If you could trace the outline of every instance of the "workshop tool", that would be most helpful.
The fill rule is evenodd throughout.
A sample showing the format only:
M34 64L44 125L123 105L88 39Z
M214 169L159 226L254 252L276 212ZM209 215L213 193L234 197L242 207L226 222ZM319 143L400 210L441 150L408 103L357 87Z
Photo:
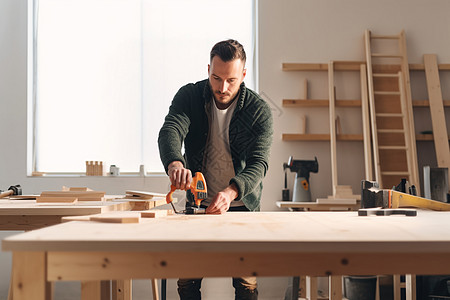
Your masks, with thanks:
M287 171L285 167L284 170L284 174L285 172L284 181L284 189L282 191L282 201L289 201L290 195L290 191L287 186Z
M201 201L207 198L207 187L205 179L201 172L196 172L192 179L190 186L186 191L187 197L187 201L185 210L178 212L174 207L172 194L177 188L173 185L171 185L171 190L166 196L166 202L171 204L175 213L194 214L205 214L205 209L200 207Z
M317 173L318 171L318 164L317 157L315 157L315 160L294 160L293 156L289 156L288 163L283 164L284 169L288 168L292 172L296 172L293 191L293 202L311 202L311 193L309 187L309 180L310 172Z
M20 185L18 183L17 185L11 186L9 187L7 191L2 192L1 190L0 192L0 198L4 198L9 196L22 195L22 189Z
M361 187L361 208L370 208L393 209L410 207L408 208L418 208L439 211L450 211L450 204L428 199L418 196L398 191L394 189L380 189L378 183L374 181L369 181L363 180Z

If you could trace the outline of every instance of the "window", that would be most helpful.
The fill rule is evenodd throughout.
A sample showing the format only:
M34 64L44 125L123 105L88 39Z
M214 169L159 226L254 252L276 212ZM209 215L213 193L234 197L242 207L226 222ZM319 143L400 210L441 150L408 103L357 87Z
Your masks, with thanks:
M207 78L207 67L211 47L218 41L230 38L236 39L244 45L247 55L247 67L246 86L255 89L255 22L254 18L255 0L108 0L31 0L33 8L33 88L33 171L50 172L85 172L85 160L105 161L106 165L115 164L124 172L137 172L142 163L149 172L163 172L163 167L159 158L157 136L173 96L181 86Z

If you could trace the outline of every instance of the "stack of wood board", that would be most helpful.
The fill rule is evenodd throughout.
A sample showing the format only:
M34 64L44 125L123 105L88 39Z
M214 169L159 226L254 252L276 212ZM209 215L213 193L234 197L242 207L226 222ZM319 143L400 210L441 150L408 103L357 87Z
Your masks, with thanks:
M49 202L53 203L57 202L66 203L74 203L78 201L105 201L105 192L97 191L76 191L66 190L64 191L46 191L42 192L40 196L36 198L36 203L44 203Z

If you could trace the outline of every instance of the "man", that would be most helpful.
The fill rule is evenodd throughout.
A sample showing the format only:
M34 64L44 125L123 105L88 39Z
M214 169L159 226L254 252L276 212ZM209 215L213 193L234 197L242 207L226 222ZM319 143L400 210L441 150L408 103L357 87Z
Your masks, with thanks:
M235 40L227 40L218 43L212 48L208 68L208 79L184 86L176 94L160 131L158 140L161 159L172 184L179 188L188 188L192 179L192 174L199 171L204 174L208 189L208 198L201 203L206 209L206 213L221 214L230 211L259 211L263 179L268 169L268 161L273 132L273 123L270 106L254 92L245 87L244 80L246 73L245 65L246 55L243 46ZM236 293L236 299L257 299L256 278L232 278ZM201 299L200 291L201 279L179 279L178 284L178 291L181 299ZM184 143L185 154L180 153Z

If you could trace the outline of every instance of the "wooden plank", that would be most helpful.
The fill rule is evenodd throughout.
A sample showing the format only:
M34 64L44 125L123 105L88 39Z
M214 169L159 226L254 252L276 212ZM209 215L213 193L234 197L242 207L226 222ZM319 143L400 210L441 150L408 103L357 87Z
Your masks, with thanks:
M435 54L424 54L424 60L426 77L428 93L430 105L430 110L432 122L434 142L438 167L443 168L450 168L450 152L448 140L448 136L445 116L438 68L437 65L437 58Z
M102 198L105 196L105 192L97 191L43 191L40 196L45 197L77 197L80 201L83 199L90 198L88 199L95 198Z
M368 93L369 99L370 121L371 122L370 126L371 130L373 154L373 162L375 179L381 187L383 184L381 174L381 170L379 154L378 149L378 141L377 126L378 124L376 114L376 109L374 91L373 74L374 70L373 69L372 59L371 52L372 54L371 43L371 31L366 29L364 36L364 41L367 71Z
M155 197L164 197L167 195L165 194L153 192L142 191L128 190L127 190L126 193L127 196L141 197L145 199L151 199Z
M76 197L43 197L41 196L36 198L36 203L56 203L75 204L78 200L78 198Z
M48 299L46 279L46 257L45 253L39 252L13 252L13 270L12 278L13 294L14 300L27 300L31 299L36 300L44 300Z
M335 96L334 73L334 66L333 61L330 60L328 70L328 78L329 100L330 98L329 105L329 113L330 135L330 141L331 163L331 169L332 185L333 195L336 195L336 188L338 185L338 178L336 144L336 125L335 102Z
M409 183L416 186L417 192L420 196L420 183L418 167L417 149L416 148L415 132L414 117L412 104L411 85L410 74L408 60L406 40L406 35L404 29L400 33L400 41L399 45L400 51L402 55L402 74L403 80L402 82L405 93L404 95L406 100L406 113L409 125L409 132L408 136L409 140L407 144L409 147L408 158L411 176Z
M366 180L373 181L373 164L371 146L370 126L369 103L368 95L367 74L367 69L365 64L360 64L360 74L361 96L362 115L363 131L363 140L365 164L365 176Z
M100 216L90 217L90 221L100 222L107 223L139 223L140 219L137 215L137 217L131 216L106 216L98 215Z

